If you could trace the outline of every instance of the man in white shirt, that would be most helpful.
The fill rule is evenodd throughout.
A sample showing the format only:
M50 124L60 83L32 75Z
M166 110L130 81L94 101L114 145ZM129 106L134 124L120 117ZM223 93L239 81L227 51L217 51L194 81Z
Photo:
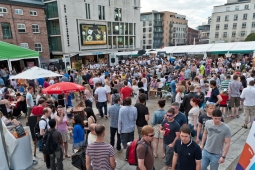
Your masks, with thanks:
M251 73L252 74L247 73L247 77L246 81L247 79L247 84L251 83L250 82L250 81L254 81L253 74Z
M106 88L102 87L102 83L100 82L98 83L99 87L95 90L95 100L98 107L100 113L100 117L103 118L105 114L105 116L106 120L108 118L107 115L107 96L108 94ZM104 114L103 111L103 106L104 108Z
M101 81L98 74L96 74L96 77L92 78L92 82L93 82L95 88L96 83L100 82Z
M244 88L240 97L243 101L244 99L244 110L245 122L243 126L242 127L246 129L247 129L247 127L249 119L250 117L251 127L253 122L253 121L255 117L255 89L254 84L255 84L254 80L251 80L246 88Z

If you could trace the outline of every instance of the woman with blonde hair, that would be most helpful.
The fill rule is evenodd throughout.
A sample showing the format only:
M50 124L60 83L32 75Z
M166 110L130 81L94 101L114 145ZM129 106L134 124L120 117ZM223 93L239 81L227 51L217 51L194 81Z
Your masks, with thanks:
M89 84L85 84L84 96L85 94L88 100L89 99L92 103L93 101L93 91L90 86Z
M185 86L181 85L179 86L178 86L176 90L177 92L175 99L175 101L179 103L180 104L181 104L184 97Z

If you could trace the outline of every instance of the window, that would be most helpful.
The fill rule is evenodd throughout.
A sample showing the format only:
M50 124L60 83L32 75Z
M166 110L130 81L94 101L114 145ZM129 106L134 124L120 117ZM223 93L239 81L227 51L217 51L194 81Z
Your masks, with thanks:
M7 9L8 8L0 7L0 13L7 13L8 12Z
M255 13L253 13L253 19L255 19Z
M12 33L10 23L8 23L2 22L1 25L3 35L3 39L12 39Z
M15 9L15 14L19 15L23 15L23 10L21 9Z
M243 20L246 20L248 15L249 14L243 14Z
M147 41L143 40L143 44L146 44L146 42Z
M227 32L224 32L223 35L223 37L227 37Z
M146 32L146 28L143 28L143 32Z
M241 37L244 37L245 35L245 31L241 31Z
M226 11L230 11L230 7L226 7Z
M53 2L47 3L45 4L45 8L46 18L55 18L59 17L58 12L58 6L57 1L55 1Z
M25 24L19 24L17 25L18 27L18 32L21 33L26 33L26 28Z
M239 6L235 6L235 10L238 11L239 10Z
M215 38L218 38L219 37L219 33L217 31L215 34Z
M236 29L237 27L237 23L233 23L233 29Z
M224 24L224 29L228 29L228 24Z
M236 32L232 32L232 37L235 37L236 36Z
M100 20L105 20L105 6L98 5L99 21Z
M149 26L152 26L152 21L149 21Z
M152 44L152 40L149 40L149 44Z
M254 29L255 25L255 22L252 22L252 26Z
M244 9L249 9L249 5L245 5Z
M35 43L35 51L42 52L42 47L41 43Z
M27 48L29 48L28 43L20 43L20 47L25 48L29 49Z
M143 38L145 39L146 38L146 34L143 34Z
M152 38L152 34L149 34L149 38Z
M121 8L115 8L114 11L114 17L115 21L122 21L122 12Z
M235 14L234 16L234 20L238 20L238 14Z
M217 16L217 20L215 21L220 22L220 16Z
M242 24L242 28L246 28L246 22L245 22L243 23Z
M149 27L149 32L152 32L152 27Z
M37 16L37 11L30 11L30 15L33 16Z
M146 21L143 21L143 27L145 27L146 23Z
M85 4L86 18L87 19L91 19L90 14L90 4L86 3Z
M216 26L216 30L219 30L220 26L218 23Z
M229 15L226 15L225 17L225 21L229 21Z
M40 33L39 27L40 26L36 24L32 24L32 29L33 33Z

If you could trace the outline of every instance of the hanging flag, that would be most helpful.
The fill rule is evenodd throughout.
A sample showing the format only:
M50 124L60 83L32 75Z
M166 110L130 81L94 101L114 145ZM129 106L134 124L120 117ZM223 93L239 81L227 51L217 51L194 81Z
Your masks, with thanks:
M254 118L253 126L251 128L248 136L244 147L240 158L236 168L236 170L255 170L255 120Z

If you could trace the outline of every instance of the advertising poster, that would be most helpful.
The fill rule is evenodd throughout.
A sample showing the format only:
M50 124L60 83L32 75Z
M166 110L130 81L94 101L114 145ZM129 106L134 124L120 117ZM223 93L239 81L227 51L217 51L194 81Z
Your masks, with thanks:
M86 45L105 45L107 43L106 34L106 25L96 25L82 24L80 25L81 35L81 45L85 46Z
M255 170L255 120L254 120L252 128L251 128L248 136L244 147L240 158L236 168L236 170Z

